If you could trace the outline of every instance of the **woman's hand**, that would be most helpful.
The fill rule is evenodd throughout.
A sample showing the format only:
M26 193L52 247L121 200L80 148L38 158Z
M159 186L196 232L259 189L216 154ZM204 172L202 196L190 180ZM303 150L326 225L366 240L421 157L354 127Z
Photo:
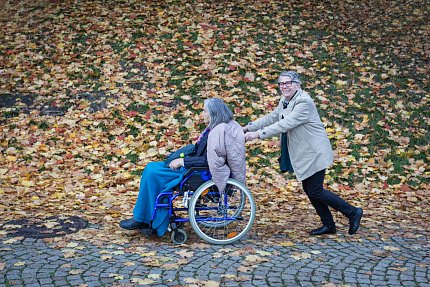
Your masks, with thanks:
M245 135L245 140L248 141L246 142L251 141L255 139L259 139L259 133L257 132L247 132Z
M179 168L184 166L184 159L182 158L178 158L170 162L169 167L170 169L174 169L175 170Z

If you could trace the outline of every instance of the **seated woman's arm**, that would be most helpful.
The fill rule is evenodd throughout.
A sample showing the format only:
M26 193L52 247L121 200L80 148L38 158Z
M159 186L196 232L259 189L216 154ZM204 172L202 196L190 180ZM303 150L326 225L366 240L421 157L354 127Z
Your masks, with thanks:
M205 133L196 145L196 150L194 154L187 156L185 156L184 161L184 166L187 170L188 169L192 167L206 167L208 166L207 155L207 147L208 133Z
M204 156L186 156L184 159L184 166L187 170L188 169L192 167L207 167L208 165L208 163L206 154L206 152Z

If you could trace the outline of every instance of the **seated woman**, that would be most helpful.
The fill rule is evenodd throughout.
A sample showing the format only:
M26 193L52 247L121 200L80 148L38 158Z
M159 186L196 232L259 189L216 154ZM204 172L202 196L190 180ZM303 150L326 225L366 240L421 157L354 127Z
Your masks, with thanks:
M245 136L242 128L236 121L232 120L227 123L224 122L217 125L212 129L208 136L207 153L208 164L212 177L212 179L220 191L224 190L230 177L235 179L244 184L245 184L246 172Z
M138 197L133 212L133 218L120 221L120 227L129 230L151 228L155 229L159 237L165 234L169 224L169 221L167 209L161 208L157 210L154 220L151 222L153 212L157 196L162 192L167 192L180 183L183 175L189 168L194 167L208 166L207 151L209 132L217 126L223 123L228 124L232 122L236 123L233 119L233 114L226 104L220 99L211 98L204 101L204 108L202 116L207 127L199 137L195 145L194 152L182 158L173 159L167 167L165 162L150 162L146 167L142 173ZM245 147L243 130L240 135L243 139L243 148ZM238 180L244 181L244 176L239 178ZM220 146L216 142L213 147ZM244 159L243 161L243 174L244 172Z

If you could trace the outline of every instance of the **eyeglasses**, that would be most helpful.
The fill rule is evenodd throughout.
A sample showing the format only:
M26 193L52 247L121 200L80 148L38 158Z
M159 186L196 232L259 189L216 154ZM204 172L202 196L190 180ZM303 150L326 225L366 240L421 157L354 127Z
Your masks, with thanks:
M288 87L292 86L293 83L295 83L295 81L288 81L284 82L279 82L278 85L280 86L284 86Z

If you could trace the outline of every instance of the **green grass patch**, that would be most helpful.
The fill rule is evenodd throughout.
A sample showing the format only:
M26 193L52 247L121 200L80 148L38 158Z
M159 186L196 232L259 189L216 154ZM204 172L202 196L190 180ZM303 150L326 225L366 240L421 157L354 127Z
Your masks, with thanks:
M127 154L126 157L129 161L135 164L138 162L139 158L140 157L136 154L131 152Z

